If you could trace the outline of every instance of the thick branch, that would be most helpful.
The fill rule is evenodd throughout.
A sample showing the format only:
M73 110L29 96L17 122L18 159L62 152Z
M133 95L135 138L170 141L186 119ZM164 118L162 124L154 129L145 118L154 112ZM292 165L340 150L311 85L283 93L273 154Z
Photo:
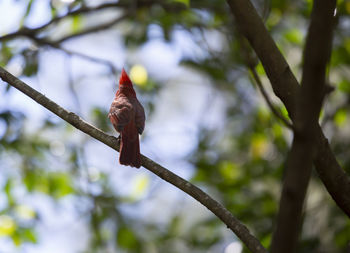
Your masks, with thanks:
M295 108L299 86L297 81L284 58L270 35L266 29L261 19L252 4L249 0L227 0L230 7L231 11L235 18L240 31L247 39L261 61L264 67L273 89L275 93L285 105L292 120L294 120ZM327 140L319 126L317 128L317 153L314 162L319 176L327 190L340 208L350 217L350 178L340 166L336 160Z
M311 169L316 149L316 138L319 114L322 106L322 101L324 97L326 70L326 66L328 62L331 50L331 46L333 25L333 15L336 4L336 0L315 0L314 4L304 52L304 58L302 82L297 102L297 111L294 124L296 129L291 150L288 156L286 167L279 212L277 220L277 227L274 234L271 246L271 253L286 252L294 252L297 247L297 241L301 225L302 209L308 184L311 174Z
M200 189L194 185L158 164L145 156L141 155L142 166L191 196L201 203L220 219L222 220L225 225L235 233L252 252L261 253L266 253L267 251L261 244L240 221L235 218L227 209ZM116 138L105 133L86 122L72 112L66 110L60 106L26 84L8 72L4 69L0 67L0 78L9 84L22 92L52 112L78 129L118 151L119 151L119 144Z

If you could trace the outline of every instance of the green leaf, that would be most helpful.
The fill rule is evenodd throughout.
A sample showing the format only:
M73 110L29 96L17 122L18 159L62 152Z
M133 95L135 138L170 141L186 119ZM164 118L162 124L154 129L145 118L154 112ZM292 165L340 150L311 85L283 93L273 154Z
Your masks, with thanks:
M25 176L23 180L29 192L30 191L38 191L49 194L55 198L60 198L65 196L74 192L74 189L70 177L67 173L59 172L52 172L48 173L40 169L29 169L25 172Z
M139 247L139 243L133 231L129 228L125 226L123 226L119 228L117 234L117 242L120 247L124 249L129 250L135 249Z
M1 44L0 59L0 66L5 67L8 62L9 62L13 55L12 48L11 49L8 45L7 47L7 43L3 43Z
M29 0L25 13L20 22L20 27L22 27L23 26L26 19L30 13L32 9L33 2L34 2L33 0Z
M111 125L109 120L107 116L108 112L106 109L107 108L96 107L94 108L93 108L91 112L95 125L99 128L104 131L108 131L110 129Z
M11 237L13 242L16 246L20 246L22 243L22 239L19 234L20 233L15 232L17 233L14 233Z
M171 220L168 227L168 231L170 236L176 236L180 233L181 225L180 227L181 223L181 218L178 216L174 216Z
M273 27L279 23L282 17L282 14L280 9L276 8L272 8L269 16L267 20L266 24L268 28Z
M343 79L345 80L343 80L339 83L338 87L340 91L345 92L350 94L350 81Z
M0 236L12 236L15 234L16 234L17 225L14 219L11 217L7 215L0 215Z
M33 243L37 243L37 236L33 229L26 229L28 228L21 230L21 237L22 237L24 241L32 242Z
M52 196L56 198L60 198L72 193L73 191L72 183L70 178L68 174L60 172L56 172L54 173L50 173L48 178L49 180L49 191Z
M346 124L347 115L347 111L345 110L340 110L335 114L334 119L335 124L339 127L344 126L345 122Z
M14 199L12 195L13 181L11 178L8 178L4 188L4 190L8 200L8 204L9 206L13 206L15 203Z
M232 182L238 179L240 175L240 171L237 165L232 162L228 161L224 161L219 164L219 170L224 179Z
M256 70L259 75L266 75L265 69L264 68L261 62L260 61L256 67Z
M23 75L28 76L32 76L36 74L38 70L39 65L38 64L38 50L33 50L29 49L22 52L23 57L24 55L25 65L23 69Z
M172 0L174 2L183 3L183 4L187 6L185 7L190 7L190 0Z
M288 30L284 35L285 38L288 42L293 43L299 45L301 44L303 40L303 36L300 30L295 28Z
M75 33L79 31L81 29L82 19L80 15L76 15L74 16L73 16L72 20L72 24L71 28L73 33Z
M284 117L288 119L289 119L289 114L287 108L284 106L281 107L281 112Z

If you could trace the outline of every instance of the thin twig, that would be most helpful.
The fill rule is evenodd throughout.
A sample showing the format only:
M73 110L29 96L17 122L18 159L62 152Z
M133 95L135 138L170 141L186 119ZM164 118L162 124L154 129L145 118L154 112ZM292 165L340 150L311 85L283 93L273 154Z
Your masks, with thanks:
M24 27L12 33L10 33L0 37L0 41L2 41L12 39L21 36L26 36L29 34L35 35L40 32L47 28L51 25L59 22L64 19L76 16L80 14L89 13L110 8L126 7L126 5L121 3L107 3L103 4L99 5L101 6L93 7L88 7L84 6L76 10L68 12L67 14L60 16L55 17L46 23L38 27L34 28L30 28Z
M0 37L0 41L3 41L13 39L22 36L32 35L35 36L39 33L43 31L50 26L59 22L65 19L73 17L82 14L91 13L102 10L113 8L119 8L127 11L131 10L131 12L135 10L134 5L138 8L148 7L155 4L160 5L167 11L176 12L186 9L185 5L175 2L170 2L170 3L162 1L156 0L139 0L137 1L120 1L112 3L105 3L95 7L91 7L83 6L78 9L69 12L64 15L55 17L46 23L38 27L34 28L23 27L16 31L5 35Z
M29 36L28 38L30 39L39 45L42 45L51 47L62 51L68 55L72 56L76 56L93 62L102 64L107 66L114 75L117 75L118 70L111 61L91 56L78 52L67 49L63 47L59 44L45 39L41 39L34 37Z
M141 160L142 166L176 187L188 194L201 203L220 219L222 220L225 225L234 232L251 251L255 253L266 253L267 251L261 244L257 238L253 236L245 225L244 225L236 218L222 205L200 189L194 185L143 155L141 155ZM114 149L118 151L120 147L117 138L109 135L86 122L77 115L66 110L57 104L23 82L8 72L4 69L0 67L0 77L1 79L30 97L38 103L78 129Z
M72 67L71 55L67 55L65 59L65 64L67 75L68 86L71 94L72 94L72 98L75 103L76 106L79 113L81 112L81 104L79 98L79 96L74 86L73 72Z
M68 35L64 37L53 42L59 44L66 41L80 36L98 32L101 31L106 30L120 22L126 19L126 18L130 16L130 13L127 13L123 15L113 19L111 21L92 27L86 29L73 34Z
M245 61L247 66L252 74L255 81L267 104L273 114L285 124L285 126L292 130L294 130L292 123L291 123L281 114L279 110L276 109L269 97L265 89L259 76L256 71L257 60L250 51L249 46L246 39L244 39L242 35L236 30L238 29L234 29L236 37L240 41L240 45L242 49L242 50L241 54Z
M69 50L60 46L57 47L49 44L48 45L54 48L62 50L62 51L68 55L80 57L80 58L97 63L99 63L107 66L113 74L115 77L117 74L118 70L111 61L91 56L78 52Z
M251 72L256 83L266 102L270 109L276 117L282 121L285 125L287 127L292 130L294 129L292 123L289 122L275 107L271 101L262 83L260 78L257 73L255 67L249 66L250 72Z

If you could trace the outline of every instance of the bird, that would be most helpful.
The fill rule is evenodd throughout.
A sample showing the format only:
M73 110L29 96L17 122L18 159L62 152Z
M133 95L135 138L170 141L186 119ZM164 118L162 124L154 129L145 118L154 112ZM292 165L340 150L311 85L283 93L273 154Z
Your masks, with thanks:
M111 105L108 116L113 126L118 133L120 133L120 149L119 164L140 168L141 162L139 135L143 133L145 126L145 112L143 107L136 97L136 93L133 87L133 85L129 77L123 67L119 81L119 87L115 95L115 97Z

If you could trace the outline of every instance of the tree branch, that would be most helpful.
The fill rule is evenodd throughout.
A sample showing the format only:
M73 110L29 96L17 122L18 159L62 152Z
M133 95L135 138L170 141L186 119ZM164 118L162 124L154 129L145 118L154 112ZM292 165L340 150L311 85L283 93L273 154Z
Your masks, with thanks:
M120 3L106 3L100 5L96 7L87 7L85 6L73 11L71 11L64 15L55 17L53 18L48 22L38 27L34 28L30 28L24 27L12 33L10 33L0 37L0 41L8 40L13 39L20 36L27 36L28 34L35 35L43 30L47 28L51 25L59 22L64 19L85 13L89 13L105 9L112 8L125 7L125 4L121 5Z
M281 100L284 103L292 121L294 121L294 115L296 111L295 107L297 98L297 93L300 87L295 77L291 71L286 61L277 47L251 2L248 0L226 0L230 7L231 11L235 18L240 31L247 39L261 61L273 88L274 92ZM314 162L318 174L329 193L344 213L350 217L350 178L340 166L330 148L329 144L319 125L316 130L317 134L317 153Z
M268 106L273 114L285 124L285 126L292 130L293 130L293 125L280 113L273 104L268 95L265 89L259 76L256 71L257 60L250 51L248 47L248 44L246 40L239 33L235 32L240 42L240 44L242 48L242 55L245 60L246 64L250 71L254 79ZM236 28L235 31L237 30Z
M297 246L298 237L301 226L302 209L308 184L310 179L312 165L316 149L316 140L319 115L322 105L322 101L325 94L326 66L329 60L333 30L333 15L336 4L336 0L315 0L313 7L309 29L304 52L304 58L302 82L297 101L297 109L294 122L295 129L292 147L287 159L285 174L279 211L277 221L277 226L272 240L271 249L271 253L286 252L294 253Z
M257 85L265 100L270 109L275 116L283 122L285 126L292 130L293 130L293 126L275 107L269 97L256 71L255 67L251 66L249 66L249 68Z
M194 185L170 171L143 155L141 155L141 160L142 166L186 193L191 196L205 206L223 222L229 229L233 231L252 252L257 253L266 253L267 251L261 244L257 238L253 236L245 225L244 225L237 219L224 207L222 205L200 189ZM78 129L114 149L118 151L120 147L117 138L110 136L88 123L72 112L66 110L57 104L23 82L8 72L4 69L0 67L0 77L1 79L30 97L38 103L58 116Z
M105 65L109 68L111 72L115 75L117 74L117 69L111 61L91 56L78 52L67 49L63 47L58 43L52 42L48 40L38 38L30 36L27 37L35 43L42 46L49 46L49 47L63 51L66 54L72 56L76 56L86 60Z
M140 8L144 7L148 7L152 5L157 4L161 5L166 11L170 11L175 12L183 10L186 8L184 4L173 2L167 3L167 2L155 0L139 0L135 1L120 1L112 3L105 3L95 7L91 7L83 6L78 9L69 12L64 15L55 17L46 23L38 27L34 28L30 28L24 27L14 32L5 35L0 37L0 41L10 40L22 36L26 36L30 35L35 36L50 26L59 22L67 18L73 17L82 14L91 13L102 10L113 8L117 8L126 9L130 12L134 11L135 7Z
M108 29L123 20L124 20L131 15L128 13L125 14L113 19L110 21L100 25L89 28L86 29L73 34L68 35L62 38L55 41L53 42L56 43L61 43L71 39L74 38L84 35L85 35L97 32Z

